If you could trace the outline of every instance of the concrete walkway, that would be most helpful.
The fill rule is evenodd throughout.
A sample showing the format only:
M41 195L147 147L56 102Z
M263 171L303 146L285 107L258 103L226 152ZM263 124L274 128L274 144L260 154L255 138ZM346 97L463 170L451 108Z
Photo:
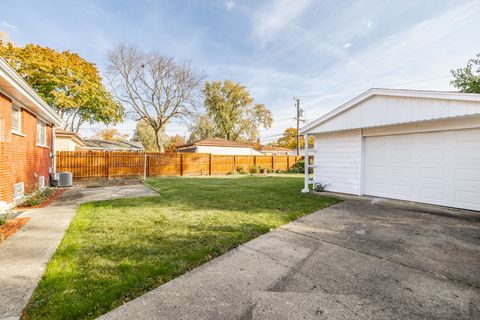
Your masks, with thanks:
M97 188L87 188L83 187L69 189L51 205L43 208L31 209L24 212L18 217L31 217L30 221L22 228L0 245L0 320L9 319L9 320L18 319L32 294L48 263L62 239L66 229L80 204L85 202L118 198L152 195L157 194L143 185L114 186Z
M435 213L431 206L396 206L380 201L349 200L305 217L253 240L148 293L101 317L102 320L121 319L219 319L260 320L303 319L480 319L480 224L476 218L480 213L451 211L449 216Z

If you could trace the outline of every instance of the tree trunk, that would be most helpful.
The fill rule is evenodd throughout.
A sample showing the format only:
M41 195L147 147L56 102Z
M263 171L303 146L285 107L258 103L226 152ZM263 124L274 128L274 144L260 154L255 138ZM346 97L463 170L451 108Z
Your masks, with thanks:
M164 147L162 141L160 141L159 135L160 129L156 129L158 130L155 130L155 142L157 146L157 148L160 153L164 153L165 152Z

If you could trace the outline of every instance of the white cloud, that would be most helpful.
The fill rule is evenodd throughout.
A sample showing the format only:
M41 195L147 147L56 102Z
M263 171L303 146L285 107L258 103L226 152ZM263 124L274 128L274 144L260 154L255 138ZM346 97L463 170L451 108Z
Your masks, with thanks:
M366 23L366 25L369 29L370 28L373 26L373 22L369 21Z
M227 10L232 10L235 6L235 2L233 1L226 1L225 4L225 8L226 6Z
M0 24L0 29L9 31L18 32L18 30L17 26L14 25L9 23L6 21L1 21Z
M348 49L352 44L350 43L345 43L344 46L344 48Z
M308 8L312 1L310 0L298 0L294 1L288 0L272 0L269 4L262 7L252 16L253 26L253 33L257 39L265 43L273 39L277 34L288 26Z

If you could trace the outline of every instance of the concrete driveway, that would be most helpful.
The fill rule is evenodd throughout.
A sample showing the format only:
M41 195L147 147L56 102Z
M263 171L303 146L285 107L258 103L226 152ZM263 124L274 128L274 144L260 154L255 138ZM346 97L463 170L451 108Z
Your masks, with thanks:
M480 213L442 209L430 206L410 205L373 200L349 199L343 202L305 217L253 240L105 315L100 319L338 319L480 319Z

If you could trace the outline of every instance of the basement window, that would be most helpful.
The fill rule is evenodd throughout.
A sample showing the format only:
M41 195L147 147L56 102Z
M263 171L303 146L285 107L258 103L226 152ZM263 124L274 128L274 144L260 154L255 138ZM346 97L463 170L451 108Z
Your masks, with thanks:
M14 199L17 200L23 198L24 194L24 182L14 183Z

